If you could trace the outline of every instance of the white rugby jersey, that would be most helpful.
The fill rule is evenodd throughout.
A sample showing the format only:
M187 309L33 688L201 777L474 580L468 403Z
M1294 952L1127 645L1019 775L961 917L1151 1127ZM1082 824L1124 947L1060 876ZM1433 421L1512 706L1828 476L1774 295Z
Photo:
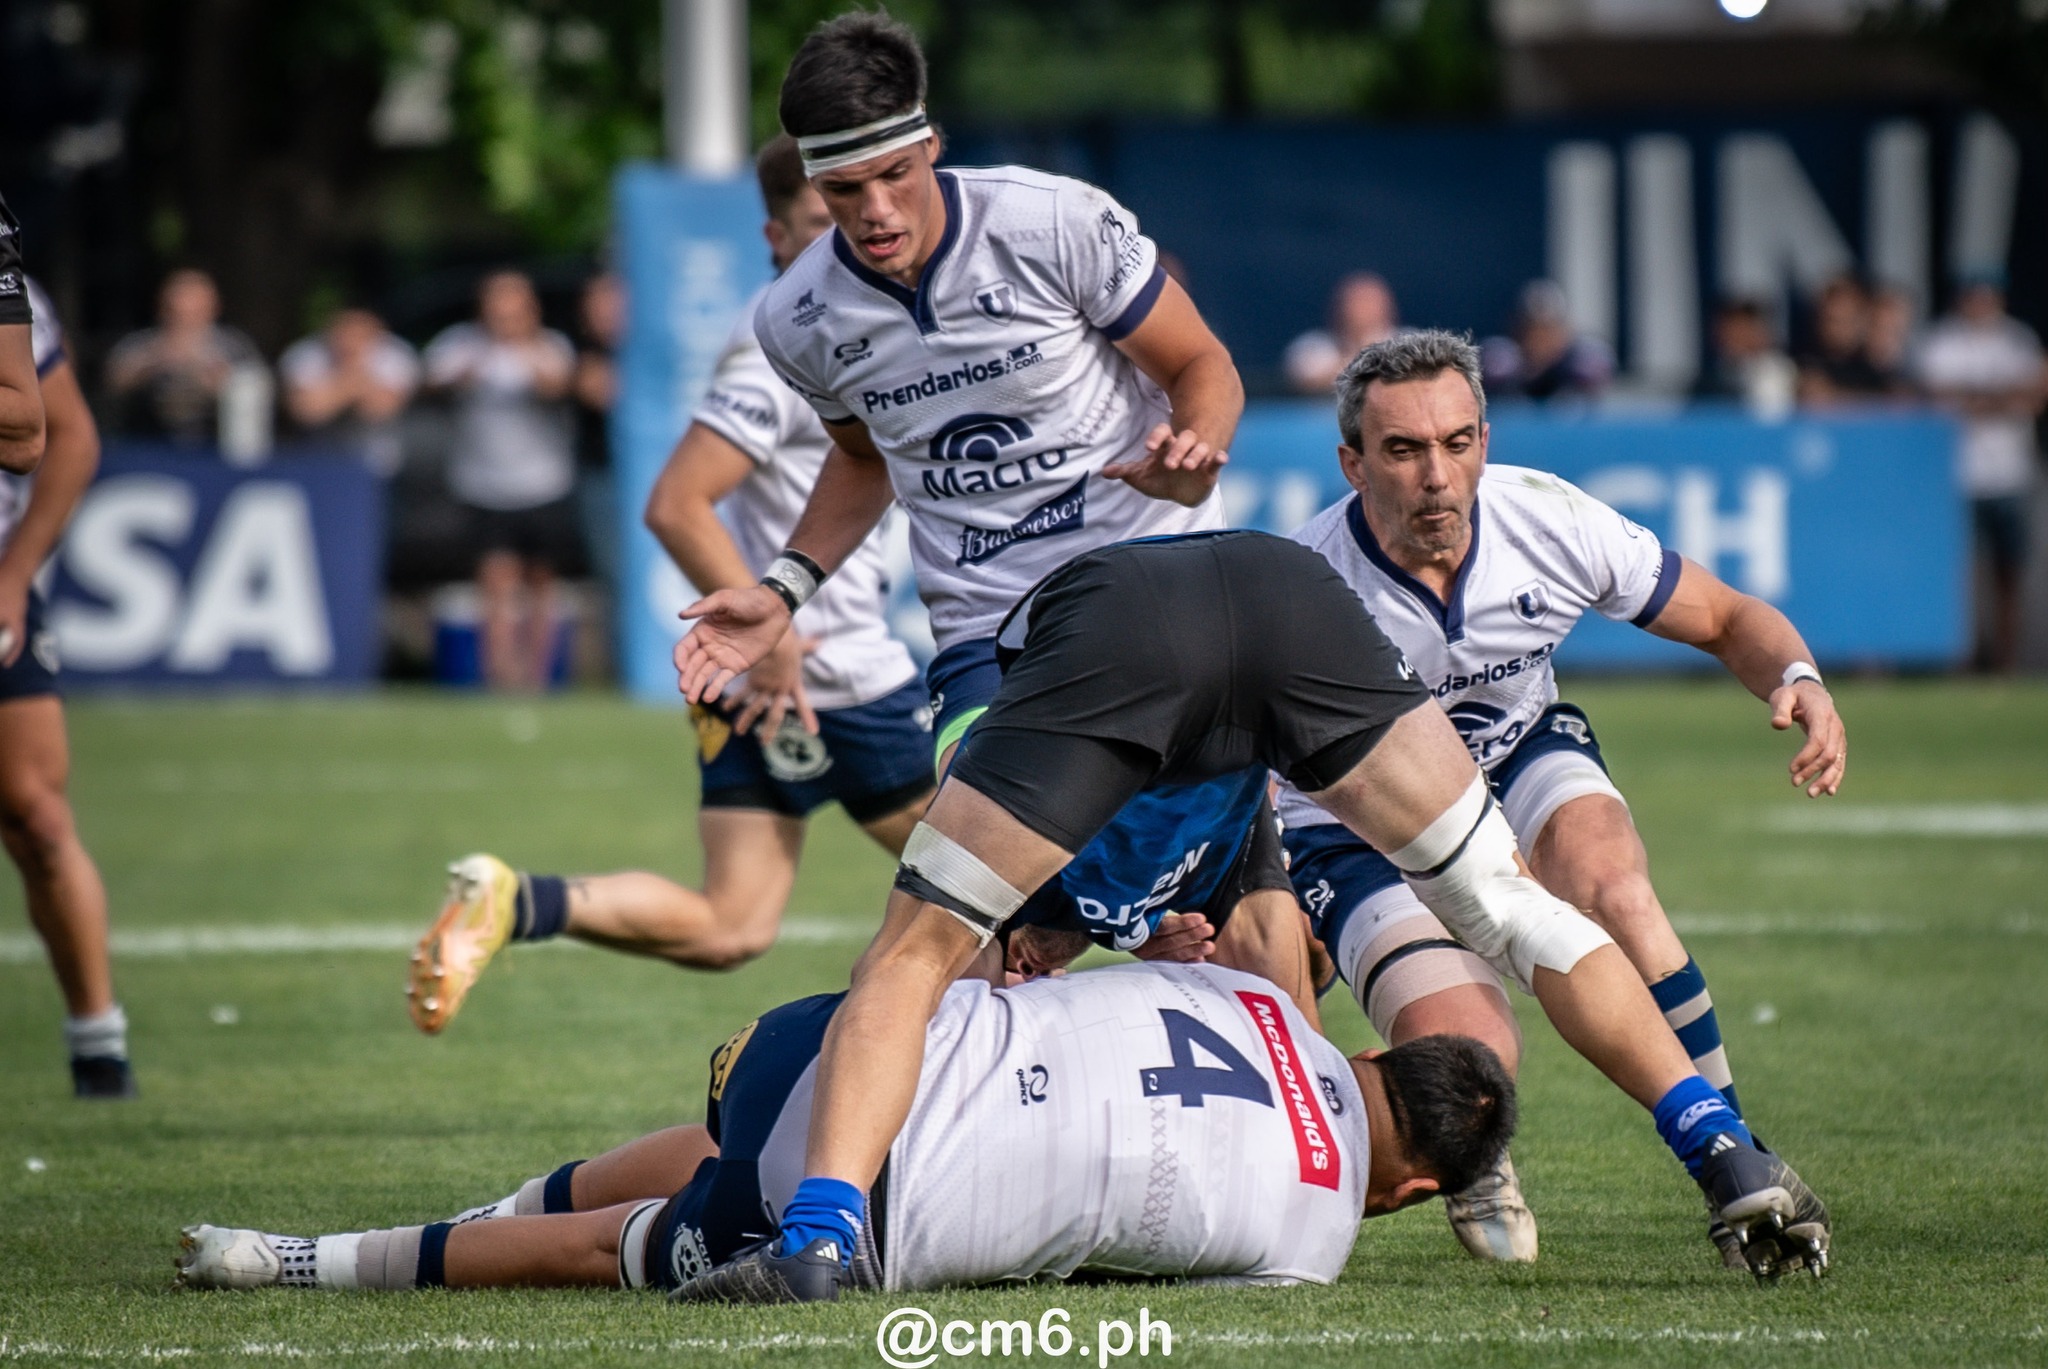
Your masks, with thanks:
M755 316L756 333L774 369L829 422L862 421L887 460L893 488L909 516L914 564L939 648L993 634L1004 613L1032 584L1082 551L1120 540L1224 526L1219 494L1191 509L1098 476L1103 465L1140 454L1145 434L1171 414L1165 394L1112 345L1145 321L1165 282L1155 247L1111 196L1087 183L1017 167L945 169L936 174L948 217L944 233L914 292L866 268L836 229L817 240L766 293Z
M1291 536L1322 553L1341 574L1447 712L1477 763L1489 770L1505 758L1544 709L1558 698L1551 656L1588 609L1645 627L1660 613L1677 584L1680 561L1653 534L1556 475L1527 468L1489 464L1480 479L1472 519L1472 541L1447 603L1395 564L1376 543L1355 493L1321 512ZM1327 812L1283 783L1281 813L1289 827L1335 822Z
M917 1100L891 1152L884 1226L886 1287L895 1290L1069 1276L1077 1271L1223 1278L1253 1283L1331 1282L1347 1262L1364 1209L1370 1134L1355 1076L1344 1055L1310 1028L1282 991L1261 978L1209 965L1125 964L994 991L979 981L951 987L929 1029ZM814 1064L776 1126L761 1160L763 1193L778 1214L801 1177Z
M755 465L754 471L718 506L719 514L751 571L762 574L786 545L820 473L831 440L808 405L775 377L754 336L751 316L759 294L743 313L719 358L708 389L691 418L736 445ZM885 616L888 589L884 554L886 519L796 615L793 628L801 635L822 638L820 648L805 659L802 679L815 709L849 708L884 696L916 678L917 668L905 646L888 632ZM744 681L735 681L727 693L742 690Z
M61 362L67 359L62 328L53 304L33 278L24 277L26 291L33 313L31 328L32 355L39 380ZM0 471L0 546L4 546L11 537L27 504L32 477Z

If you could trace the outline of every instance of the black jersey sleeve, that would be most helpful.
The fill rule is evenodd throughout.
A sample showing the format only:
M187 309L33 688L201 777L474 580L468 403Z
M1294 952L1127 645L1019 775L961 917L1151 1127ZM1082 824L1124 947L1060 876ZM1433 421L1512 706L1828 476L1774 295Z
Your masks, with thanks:
M5 204L4 198L0 198L0 325L13 324L27 325L33 321L20 249L19 225Z

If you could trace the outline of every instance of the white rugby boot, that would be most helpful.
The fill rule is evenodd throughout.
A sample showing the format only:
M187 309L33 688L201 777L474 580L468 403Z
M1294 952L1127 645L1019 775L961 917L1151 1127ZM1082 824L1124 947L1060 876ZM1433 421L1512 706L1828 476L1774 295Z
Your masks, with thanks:
M283 1276L283 1261L260 1231L199 1224L182 1228L175 1283L180 1288L246 1290L276 1286Z
M1510 1158L1504 1152L1498 1165L1461 1193L1445 1196L1445 1208L1452 1229L1465 1249L1477 1259L1507 1262L1534 1262L1538 1255L1537 1223L1523 1196Z

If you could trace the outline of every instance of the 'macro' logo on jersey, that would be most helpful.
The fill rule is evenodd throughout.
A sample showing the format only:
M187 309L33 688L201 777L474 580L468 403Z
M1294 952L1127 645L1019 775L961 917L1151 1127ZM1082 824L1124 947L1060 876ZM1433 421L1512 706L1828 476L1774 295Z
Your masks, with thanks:
M1299 1057L1279 1003L1268 995L1239 990L1236 995L1249 1011L1268 1050L1276 1078L1284 1095L1282 1104L1292 1126L1297 1149L1300 1182L1335 1190L1341 1187L1341 1157L1333 1142L1316 1088L1305 1080L1306 1062Z

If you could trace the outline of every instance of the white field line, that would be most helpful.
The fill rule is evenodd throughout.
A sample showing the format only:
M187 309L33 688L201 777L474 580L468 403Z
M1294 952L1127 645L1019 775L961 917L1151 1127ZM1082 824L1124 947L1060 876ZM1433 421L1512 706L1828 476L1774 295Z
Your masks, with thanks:
M1828 805L1774 807L1760 816L1759 825L1770 832L1797 835L1961 837L1983 839L2048 837L2048 803L1881 805Z
M405 1340L302 1344L280 1341L197 1346L145 1344L107 1347L73 1346L39 1340L16 1340L0 1334L0 1360L58 1359L111 1362L216 1361L235 1359L286 1360L352 1357L390 1359L425 1354L561 1354L622 1353L642 1355L706 1352L745 1354L779 1350L847 1349L873 1345L872 1337L857 1335L823 1336L786 1333L752 1337L681 1337L662 1339L567 1338L539 1339L434 1334ZM1591 1326L1583 1328L1547 1327L1457 1331L1341 1330L1289 1333L1242 1330L1189 1331L1175 1334L1176 1347L1282 1348L1477 1345L1807 1345L1852 1343L1871 1339L1867 1328L1840 1330L1756 1327L1721 1330L1684 1327ZM2032 1342L2048 1338L2041 1325L2025 1330L1988 1330L1959 1326L1942 1328L1935 1340L1979 1339Z
M421 924L348 924L321 926L262 924L206 926L113 931L109 947L116 957L131 958L409 951L417 942L425 927ZM873 928L858 923L799 917L785 920L780 937L793 942L812 943L853 942L869 938ZM28 934L0 935L0 965L42 961L45 953L40 939ZM536 949L584 948L584 942L559 937Z

